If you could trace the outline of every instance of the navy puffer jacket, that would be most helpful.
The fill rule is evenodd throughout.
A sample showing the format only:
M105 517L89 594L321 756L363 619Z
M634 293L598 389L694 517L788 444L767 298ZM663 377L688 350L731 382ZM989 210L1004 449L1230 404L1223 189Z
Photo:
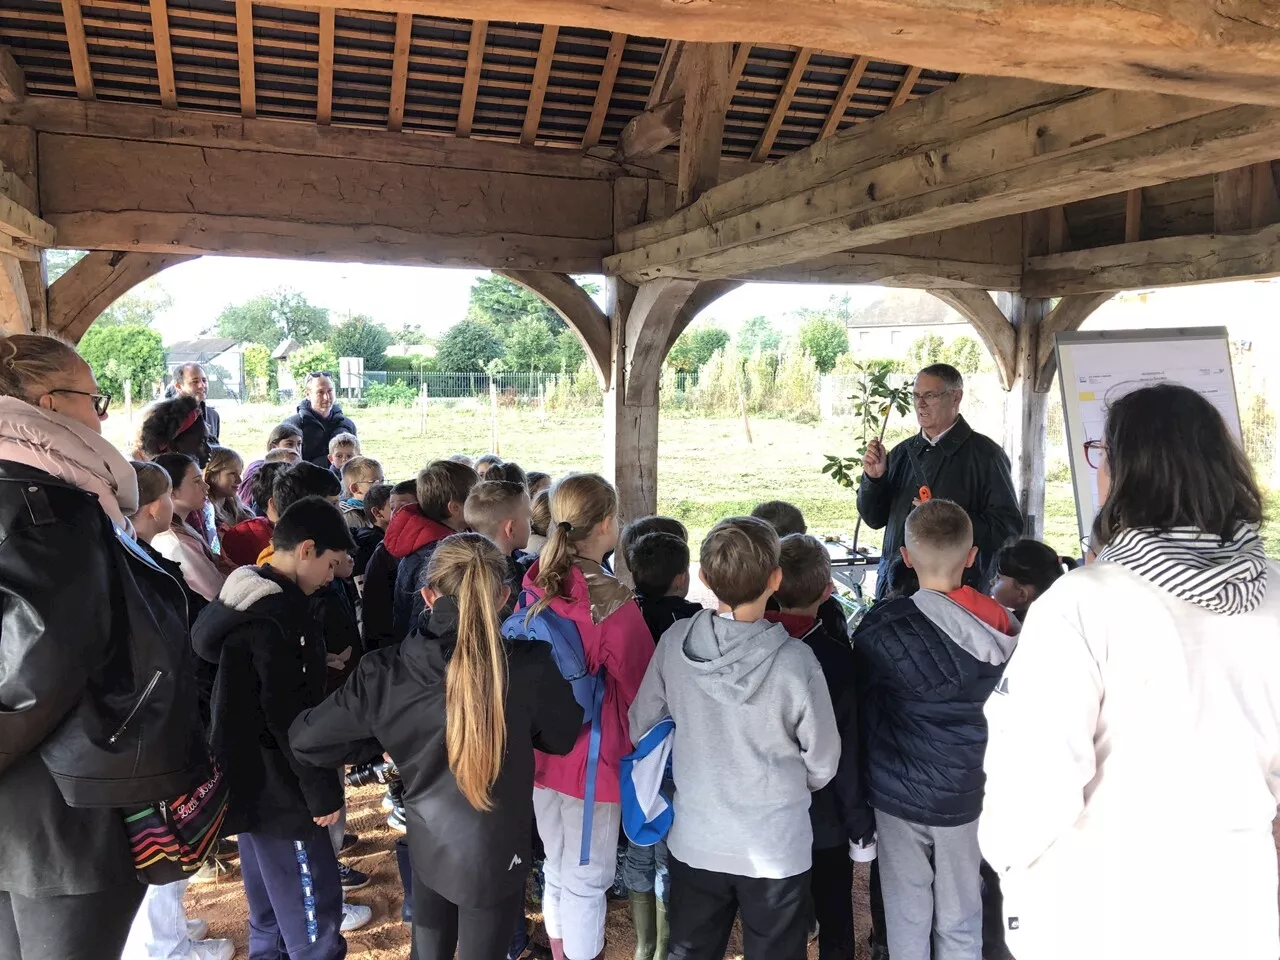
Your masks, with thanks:
M982 808L987 730L983 707L999 680L1017 638L1001 633L940 593L924 590L912 597L879 603L865 616L853 638L858 667L860 723L866 783L872 808L914 823L932 826L958 826L977 820Z

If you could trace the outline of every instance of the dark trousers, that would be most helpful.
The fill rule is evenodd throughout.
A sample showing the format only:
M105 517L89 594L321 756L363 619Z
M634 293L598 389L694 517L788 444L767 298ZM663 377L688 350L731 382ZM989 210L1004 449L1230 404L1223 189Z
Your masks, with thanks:
M506 960L516 960L526 949L530 940L528 932L528 922L522 906L516 911L518 913L515 932L509 942L506 954Z
M814 849L810 885L815 917L819 925L819 960L854 960L855 952L854 916L852 900L853 868L846 845L837 848Z
M30 898L0 891L0 960L100 960L105 957L119 957L146 889L141 883L126 883L112 889L92 894Z
M1003 910L1003 899L998 876L991 866L983 859L980 869L980 875L982 883L983 935L983 954L986 960L1011 960L1011 955L1006 945Z
M807 945L807 921L810 880L810 872L782 879L747 878L696 869L669 856L671 891L668 904L669 936L669 960L723 960L736 914L741 914L745 960L805 960Z
M869 942L874 952L879 947L883 952L883 956L888 957L885 912L882 889L880 880L879 863L878 859L871 862L869 881L869 902L871 918L871 925Z
M413 884L413 945L410 956L412 960L453 960L456 951L456 960L499 960L505 956L511 937L512 926L518 911L523 914L524 888L496 904L483 907L462 907L447 900L419 880Z
M251 960L343 960L348 950L341 932L343 898L337 864L327 829L316 827L310 834L295 841L258 834L239 833L240 864L250 916L249 956Z

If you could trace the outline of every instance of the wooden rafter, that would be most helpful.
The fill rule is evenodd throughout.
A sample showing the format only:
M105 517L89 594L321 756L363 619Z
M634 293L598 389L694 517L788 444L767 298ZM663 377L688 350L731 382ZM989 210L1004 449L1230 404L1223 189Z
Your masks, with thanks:
M319 45L317 65L317 102L316 117L317 123L326 125L331 123L334 79L335 47L335 10L322 8L319 12Z
M728 84L730 101L743 75L752 50L752 43L742 43L737 45L736 51L731 65Z
M15 103L21 101L25 95L25 81L23 72L7 49L0 47L0 103Z
M535 142L541 118L544 101L552 67L559 30L559 26L549 25L544 27L534 70L528 105L520 136L520 143L530 145Z
M476 20L472 25L458 116L455 131L458 137L469 137L471 133L485 51L488 28L488 21Z
M802 79L813 51L808 48L800 48L795 53L792 64L761 137L752 156L753 161L762 162L768 159L781 126L790 108L791 102Z
M94 86L87 45L80 0L62 0L62 7L67 39L78 98L84 100L91 100L95 98Z
M176 86L170 36L167 0L150 0L150 16L155 48L158 81L161 103L166 108L177 108Z
M915 85L922 72L922 68L918 66L910 66L891 104L891 109L901 106L909 100Z
M679 64L684 44L678 40L668 40L654 76L645 104L646 109L651 109L671 99L679 85Z
M583 149L596 146L599 142L604 123L612 97L613 90L625 48L627 38L626 34L616 33L611 34L610 43L604 64L592 111L582 142Z
M400 131L403 126L406 100L413 17L412 13L397 13L396 22L388 119L388 129L392 131Z
M830 112L827 117L818 139L826 139L837 132L842 121L867 69L869 59L863 55L854 58L848 74L842 84Z
M1141 241L1142 227L1143 195L1142 187L1126 192L1124 231L1126 243Z
M241 112L244 117L251 118L256 116L257 110L252 0L236 0L236 24Z

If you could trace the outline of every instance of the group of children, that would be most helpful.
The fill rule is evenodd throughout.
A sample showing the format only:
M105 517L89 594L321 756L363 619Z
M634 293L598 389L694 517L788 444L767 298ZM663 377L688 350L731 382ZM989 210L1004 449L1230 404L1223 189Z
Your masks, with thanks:
M623 759L659 722L674 720L667 791L675 809L668 836L653 845L626 844L620 866L636 931L636 960L721 960L738 914L747 960L798 960L815 934L821 960L853 960L852 861L877 858L873 890L876 950L897 960L975 960L1002 955L996 878L983 871L976 830L982 799L986 731L982 709L1014 649L1020 617L1063 568L1053 550L1026 540L1005 548L992 598L960 584L975 555L972 524L962 509L948 501L928 501L912 513L891 594L867 613L852 638L833 589L829 554L791 504L775 501L718 524L702 541L697 574L718 603L714 611L691 602L688 531L672 517L644 517L620 530L617 493L596 474L570 474L557 482L494 457L436 459L412 480L391 484L350 433L333 437L327 469L299 460L300 432L283 423L271 432L265 457L246 466L234 452L215 447L203 471L186 453L163 453L136 468L148 477L135 525L158 554L178 567L193 600L193 645L200 658L210 742L231 787L226 833L237 837L255 959L330 960L346 953L342 933L369 922L370 908L343 902L369 878L337 858L357 840L345 831L342 766L388 752L403 777L388 786L388 824L410 836L397 849L418 956L495 958L470 930L491 929L501 910L471 889L453 893L439 866L440 848L493 852L474 835L477 823L516 844L496 875L523 877L540 846L543 918L555 960L593 960L603 954L607 896L618 866ZM531 807L479 803L513 774L494 766L476 788L459 731L444 730L448 771L350 734L357 746L341 750L315 733L334 703L357 703L374 670L408 670L410 646L445 636L445 661L460 654L457 623L493 606L494 630L514 612L549 611L576 627L589 674L600 678L599 720L570 710L576 735L532 734ZM482 817L428 845L434 803L450 808L426 781L444 774ZM529 940L522 902L501 934L509 959L548 955ZM517 708L508 694L505 743L514 747L510 710L548 711L562 727L564 691L548 687ZM496 730L493 712L451 702L441 708L472 737ZM487 667L469 666L474 691Z

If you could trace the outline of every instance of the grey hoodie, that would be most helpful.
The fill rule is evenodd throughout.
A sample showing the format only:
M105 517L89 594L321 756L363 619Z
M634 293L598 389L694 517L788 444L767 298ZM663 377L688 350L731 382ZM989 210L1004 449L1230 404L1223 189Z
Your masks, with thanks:
M827 686L817 659L804 642L790 638L782 624L733 621L707 610L675 624L664 633L628 715L633 742L667 715L675 720L673 760L676 789L673 826L668 838L670 854L691 867L742 877L785 878L805 872L811 865L810 795L834 778L841 752L841 742Z

